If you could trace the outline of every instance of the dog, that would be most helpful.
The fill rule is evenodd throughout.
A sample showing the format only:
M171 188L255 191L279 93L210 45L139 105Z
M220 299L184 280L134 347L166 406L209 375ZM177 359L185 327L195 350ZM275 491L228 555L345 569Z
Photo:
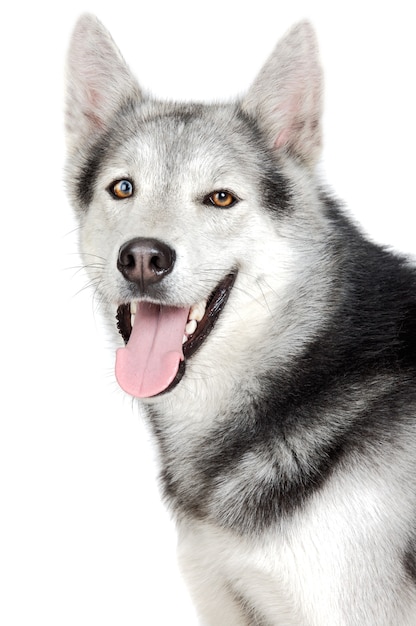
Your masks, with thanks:
M411 261L367 239L320 180L317 171L322 141L322 75L313 28L307 21L296 24L280 42L243 98L224 104L157 102L142 91L105 28L94 16L83 15L76 24L68 52L66 126L68 149L66 176L69 195L79 221L81 256L117 345L115 375L123 390L140 401L159 451L161 490L177 524L179 561L202 624L216 626L416 626L416 271Z

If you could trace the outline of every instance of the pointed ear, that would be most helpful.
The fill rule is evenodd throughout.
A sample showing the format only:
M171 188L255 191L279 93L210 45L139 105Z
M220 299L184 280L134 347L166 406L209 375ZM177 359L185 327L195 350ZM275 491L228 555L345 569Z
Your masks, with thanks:
M85 14L78 20L71 39L67 61L66 129L69 146L76 146L100 134L106 129L110 119L127 98L132 97L139 100L141 96L139 87L108 32L94 15Z
M319 157L321 143L322 73L318 58L317 45L314 30L308 22L301 22L292 29L278 44L252 86L242 104L245 111L256 118L261 128L268 139L270 147L276 150L286 150L309 165L314 165Z

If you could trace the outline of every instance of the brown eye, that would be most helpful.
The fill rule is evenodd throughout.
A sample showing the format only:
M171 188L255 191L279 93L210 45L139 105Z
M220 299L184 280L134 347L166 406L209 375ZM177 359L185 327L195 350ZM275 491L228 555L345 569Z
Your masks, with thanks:
M227 191L221 190L211 194L205 199L205 203L221 208L229 208L233 206L238 200L234 195Z
M125 199L131 197L133 194L133 185L131 181L127 179L122 179L111 184L109 188L110 193L117 199Z

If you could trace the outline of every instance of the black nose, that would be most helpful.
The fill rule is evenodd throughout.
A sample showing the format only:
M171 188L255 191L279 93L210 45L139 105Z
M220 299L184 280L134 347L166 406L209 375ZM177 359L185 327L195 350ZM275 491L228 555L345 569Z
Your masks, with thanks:
M117 266L122 275L130 282L134 283L140 288L141 292L145 292L149 286L160 281L168 274L172 271L175 261L175 251L170 248L166 243L152 238L136 238L127 242L120 248L118 257Z

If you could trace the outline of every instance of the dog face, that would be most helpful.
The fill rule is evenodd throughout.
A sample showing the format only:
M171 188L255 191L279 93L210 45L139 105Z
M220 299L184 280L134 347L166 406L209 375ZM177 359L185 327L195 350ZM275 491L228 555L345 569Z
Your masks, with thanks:
M269 237L260 235L267 225L261 211L268 189L260 160L252 146L255 140L243 120L239 120L234 110L223 109L191 111L186 122L181 119L185 113L178 107L162 113L157 105L146 115L131 113L117 121L122 133L124 127L132 129L128 137L120 137L118 130L112 130L119 142L107 141L105 155L94 164L95 176L88 173L79 181L78 197L81 202L83 196L88 198L88 206L82 217L81 250L106 260L108 272L105 277L105 299L116 305L137 299L179 307L205 300L224 276L259 257ZM172 266L163 278L144 284L130 279L121 271L116 271L122 245L137 237L164 242L174 254ZM285 187L282 181L281 202L285 203ZM231 138L226 134L231 127ZM126 191L120 190L124 183Z

